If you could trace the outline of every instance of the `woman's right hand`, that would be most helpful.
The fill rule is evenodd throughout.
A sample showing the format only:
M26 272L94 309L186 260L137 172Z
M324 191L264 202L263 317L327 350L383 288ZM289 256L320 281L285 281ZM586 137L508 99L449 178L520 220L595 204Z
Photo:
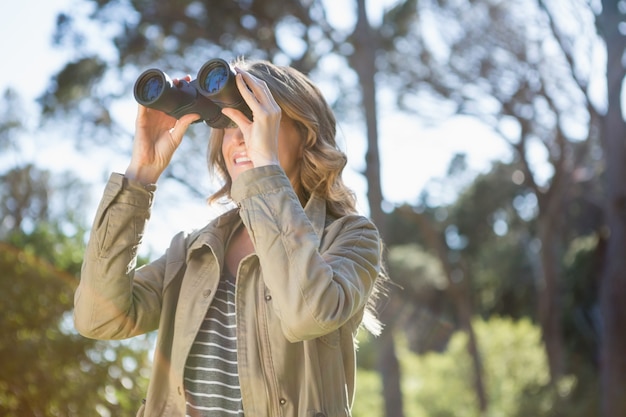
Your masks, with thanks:
M186 114L177 120L161 111L149 108L139 104L135 125L135 134L131 161L126 171L125 176L130 179L136 180L144 184L154 184L170 162L173 155L180 144L189 125L200 117L198 114ZM188 76L184 80L190 81L192 77ZM174 79L174 84L178 83L179 79Z

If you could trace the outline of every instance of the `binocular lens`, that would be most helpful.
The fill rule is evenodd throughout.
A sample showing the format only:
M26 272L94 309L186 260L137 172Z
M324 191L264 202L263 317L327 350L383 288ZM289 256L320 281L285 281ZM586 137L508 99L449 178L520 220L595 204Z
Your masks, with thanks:
M204 79L202 87L203 87L205 91L211 94L217 93L219 91L225 86L228 80L229 76L229 68L222 66L216 66L210 70Z
M145 81L145 82L141 89L140 95L142 100L146 102L151 102L158 98L163 89L164 85L162 77L154 76Z
M145 105L156 102L164 92L167 86L166 86L167 76L159 70L151 69L146 71L140 76L135 85L134 91L137 101Z

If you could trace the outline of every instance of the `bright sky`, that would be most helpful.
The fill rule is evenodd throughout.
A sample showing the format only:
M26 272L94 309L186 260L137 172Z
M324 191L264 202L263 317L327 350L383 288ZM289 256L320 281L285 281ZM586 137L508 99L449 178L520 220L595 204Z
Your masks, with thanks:
M383 192L386 200L393 203L414 202L429 180L444 175L451 157L456 152L464 152L468 154L470 166L478 170L484 170L490 161L499 158L508 158L509 151L502 139L496 137L485 127L474 121L459 118L438 128L423 128L415 117L398 115L381 108L380 127L380 144ZM0 92L11 84L27 101L31 100L28 111L37 111L31 101L42 92L48 83L51 73L62 66L70 54L59 52L52 47L51 40L57 12L62 9L66 10L74 4L73 0L22 0L10 4L0 16L0 53L3 63L0 67ZM97 159L79 153L61 140L61 132L57 139L52 139L49 132L41 132L25 149L24 159L32 159L52 169L76 169L85 180L95 182L94 197L99 198L102 189L103 172L124 170L126 162L113 155L99 154ZM346 181L357 193L363 213L367 212L365 195L366 185L364 179L358 172L363 169L363 157L365 146L365 135L361 127L340 126L340 139L344 144L350 160L350 166L346 173ZM186 205L180 202L172 209L177 219L199 219L203 222L207 215L203 202L199 201ZM180 224L165 220L153 220L152 228L169 237L182 228L194 227L197 223ZM149 240L152 250L160 251L165 248L169 239ZM382 0L371 0L370 7L380 6ZM103 165L94 169L94 161L98 161ZM345 16L344 12L338 10L335 16ZM165 201L161 206L163 210L167 210ZM59 168L58 160L64 161ZM180 216L181 210L188 214Z
M22 0L6 5L0 16L0 31L2 38L0 45L0 53L3 63L0 67L0 84L3 88L11 84L23 95L31 97L40 93L46 86L50 72L61 65L64 61L62 55L51 48L51 37L55 23L56 12L70 4L71 0ZM14 84L17 79L22 80L18 86Z

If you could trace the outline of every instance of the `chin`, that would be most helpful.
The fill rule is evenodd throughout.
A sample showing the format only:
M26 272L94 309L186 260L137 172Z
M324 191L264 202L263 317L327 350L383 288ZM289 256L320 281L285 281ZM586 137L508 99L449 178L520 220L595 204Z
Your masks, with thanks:
M253 168L251 165L246 167L242 166L243 167L237 167L230 170L229 174L233 182L240 175L244 172L245 172Z

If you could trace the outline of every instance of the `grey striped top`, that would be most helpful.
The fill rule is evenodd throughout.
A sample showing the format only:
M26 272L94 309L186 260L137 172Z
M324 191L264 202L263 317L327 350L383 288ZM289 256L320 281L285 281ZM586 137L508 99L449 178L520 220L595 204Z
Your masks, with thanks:
M186 363L184 379L187 409L186 417L227 416L244 416L242 405L237 364L237 351L235 305L235 287L234 278L224 275L220 281L215 296L193 344Z

